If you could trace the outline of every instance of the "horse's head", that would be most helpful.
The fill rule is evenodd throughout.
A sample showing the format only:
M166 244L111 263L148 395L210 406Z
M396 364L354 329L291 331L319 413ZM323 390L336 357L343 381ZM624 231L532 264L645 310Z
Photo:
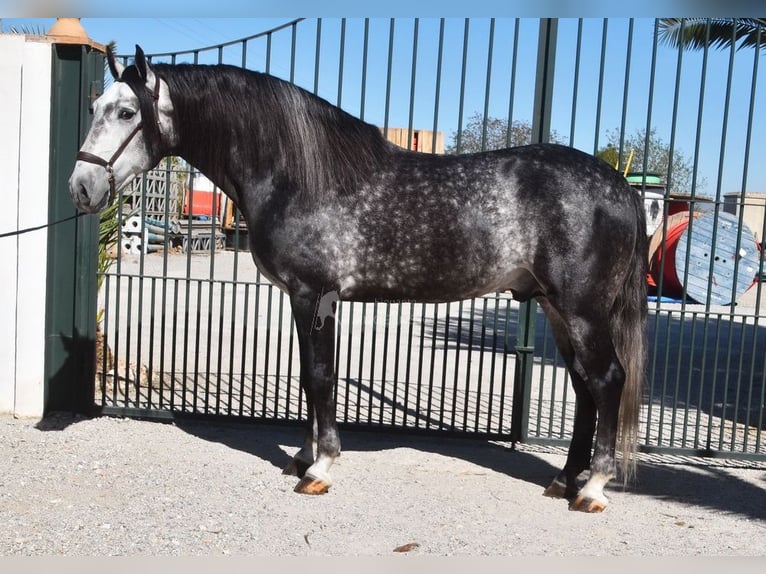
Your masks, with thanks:
M175 132L172 116L173 108L167 85L150 67L140 47L136 45L135 64L126 68L116 60L111 50L107 49L107 59L110 71L115 81L93 104L93 123L79 153L69 183L70 192L77 207L86 212L95 213L106 207L115 191L139 174L154 167L175 143Z

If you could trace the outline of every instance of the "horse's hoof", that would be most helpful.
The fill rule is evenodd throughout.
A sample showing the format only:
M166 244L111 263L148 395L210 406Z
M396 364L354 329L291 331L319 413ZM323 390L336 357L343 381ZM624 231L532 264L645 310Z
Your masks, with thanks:
M296 485L294 491L302 494L319 495L324 494L330 489L330 485L324 481L306 476Z
M287 466L283 469L282 473L283 475L294 476L301 478L304 477L310 465L296 461L295 459L291 459Z
M606 502L579 495L569 504L569 509L573 511L579 511L589 513L600 513L606 508L607 504Z

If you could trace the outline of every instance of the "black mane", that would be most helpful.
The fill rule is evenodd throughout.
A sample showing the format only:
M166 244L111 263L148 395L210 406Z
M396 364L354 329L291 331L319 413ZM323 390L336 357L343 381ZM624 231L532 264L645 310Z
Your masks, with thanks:
M392 147L382 136L377 128L358 119L305 90L272 76L227 65L157 65L152 68L169 86L179 138L179 148L171 151L182 156L209 175L224 174L233 166L240 165L240 173L271 173L282 184L305 196L319 196L334 192L343 194L352 192L365 183L374 172L384 165Z

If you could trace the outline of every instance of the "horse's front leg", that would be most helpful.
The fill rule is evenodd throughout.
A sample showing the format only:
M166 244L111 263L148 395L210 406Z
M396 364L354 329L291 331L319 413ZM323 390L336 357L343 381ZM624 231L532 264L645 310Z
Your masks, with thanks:
M309 415L307 434L304 444L284 471L288 474L293 474L302 477L294 491L307 494L324 494L332 484L329 469L340 454L340 443L335 415L336 409L333 389L335 384L334 359L335 321L327 320L318 324L313 320L320 293L306 289L291 294L291 303L298 337L300 361L300 382L306 398Z

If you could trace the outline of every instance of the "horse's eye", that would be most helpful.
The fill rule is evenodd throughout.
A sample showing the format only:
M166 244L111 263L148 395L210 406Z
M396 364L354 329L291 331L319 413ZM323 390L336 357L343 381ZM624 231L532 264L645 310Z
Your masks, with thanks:
M135 112L128 110L121 110L118 115L119 119L122 120L128 120L132 119L135 115Z

